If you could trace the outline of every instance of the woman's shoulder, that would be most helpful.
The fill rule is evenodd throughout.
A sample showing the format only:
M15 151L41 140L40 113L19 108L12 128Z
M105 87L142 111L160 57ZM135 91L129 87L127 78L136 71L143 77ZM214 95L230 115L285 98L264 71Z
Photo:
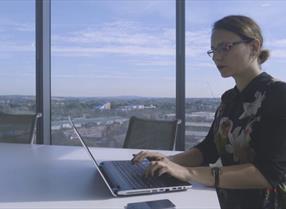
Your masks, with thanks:
M272 84L271 84L274 90L281 91L285 91L286 89L286 82L275 78L272 79Z
M282 98L285 97L286 99L286 82L273 78L272 79L272 80L269 86L268 93L268 94L270 97L275 96L280 97L278 98Z
M286 83L283 81L275 79L273 79L273 80L269 85L266 91L266 96L264 104L265 104L264 107L274 112L284 112L286 115Z

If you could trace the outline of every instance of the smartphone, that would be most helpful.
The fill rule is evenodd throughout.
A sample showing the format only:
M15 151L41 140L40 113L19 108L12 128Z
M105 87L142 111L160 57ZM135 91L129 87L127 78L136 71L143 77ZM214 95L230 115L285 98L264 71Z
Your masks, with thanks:
M167 199L162 199L160 200L148 201L142 202L128 203L125 209L175 209L175 205L169 200Z

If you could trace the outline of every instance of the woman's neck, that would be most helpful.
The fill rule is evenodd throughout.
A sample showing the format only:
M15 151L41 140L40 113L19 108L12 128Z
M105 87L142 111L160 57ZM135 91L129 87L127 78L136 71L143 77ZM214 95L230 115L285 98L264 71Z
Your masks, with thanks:
M246 70L245 73L242 73L238 75L234 76L234 81L235 79L236 86L241 93L251 81L257 76L263 72L259 69L250 69L252 70L248 69L250 70Z

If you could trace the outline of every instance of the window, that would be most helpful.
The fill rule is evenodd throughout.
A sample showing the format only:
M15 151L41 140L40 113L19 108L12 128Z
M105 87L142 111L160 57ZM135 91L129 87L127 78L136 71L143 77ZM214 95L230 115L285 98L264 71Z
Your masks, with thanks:
M285 39L286 31L282 26L286 24L284 18L276 18L273 23L273 17L282 17L285 12L285 3L282 1L264 1L260 2L256 1L215 1L210 0L206 1L186 1L186 97L186 148L193 146L203 139L208 131L214 116L214 113L220 101L220 96L227 90L235 86L232 78L222 79L210 57L207 56L206 52L210 47L210 40L212 25L215 21L225 16L233 14L240 14L252 17L261 26L264 37L264 48L270 49L271 57L266 63L262 65L262 69L275 77L285 81L286 77L285 69L286 43ZM248 8L256 8L251 10Z
M52 6L52 63L51 67L52 75L52 144L80 144L67 121L68 114L73 117L82 135L92 146L117 147L122 147L130 116L135 115L147 118L162 119L170 119L175 118L175 32L175 1L151 0L131 1L127 0L115 1L53 1Z
M3 0L0 3L0 34L1 32L0 41L0 112L11 113L31 113L35 112L35 0L24 0L26 1L16 0L11 1Z

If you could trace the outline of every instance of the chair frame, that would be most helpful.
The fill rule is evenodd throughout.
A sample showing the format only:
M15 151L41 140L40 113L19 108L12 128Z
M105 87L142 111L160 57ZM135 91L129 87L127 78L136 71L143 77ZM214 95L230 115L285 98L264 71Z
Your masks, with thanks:
M42 116L42 113L37 113L35 116L32 132L30 144L34 144L36 142L37 130L38 122L39 118L43 117Z
M128 127L126 136L124 141L123 148L131 148L128 145L128 144L130 140L130 136L132 129L132 125L134 120L139 120L147 122L154 122L169 123L173 123L175 122L176 124L174 136L174 142L171 148L170 146L168 150L175 150L177 138L178 130L179 125L181 124L181 120L180 119L170 120L161 120L147 119L134 116L131 116L130 118Z
M38 119L42 117L42 114L41 113L29 114L12 114L4 113L0 113L0 117L2 114L2 116L15 117L24 117L26 116L33 117L31 126L30 130L29 139L29 144L34 144L36 139L36 133L38 121Z

